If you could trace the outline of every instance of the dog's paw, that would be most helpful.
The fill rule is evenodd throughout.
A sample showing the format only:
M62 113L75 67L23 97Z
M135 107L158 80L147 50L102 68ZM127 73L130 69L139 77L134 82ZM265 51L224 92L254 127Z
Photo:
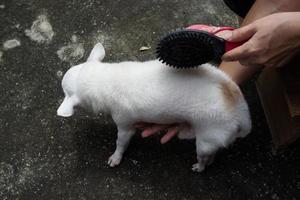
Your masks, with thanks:
M118 153L114 153L114 154L110 156L107 163L110 167L114 167L120 164L120 163L122 159L122 155L121 155Z
M205 166L198 163L196 163L192 165L192 171L197 172L202 172L205 168Z

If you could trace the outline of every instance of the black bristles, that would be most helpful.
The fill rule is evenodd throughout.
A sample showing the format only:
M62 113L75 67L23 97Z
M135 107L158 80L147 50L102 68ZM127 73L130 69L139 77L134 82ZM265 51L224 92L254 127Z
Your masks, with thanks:
M201 64L206 63L216 58L220 58L224 54L225 50L225 44L224 40L213 35L208 34L207 32L190 30L180 30L171 33L162 39L158 45L156 50L157 58L172 67L181 68L189 68L196 67Z

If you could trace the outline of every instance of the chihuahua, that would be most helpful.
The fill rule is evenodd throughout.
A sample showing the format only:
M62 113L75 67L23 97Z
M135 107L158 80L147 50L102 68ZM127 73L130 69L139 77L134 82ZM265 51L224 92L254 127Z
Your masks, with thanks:
M136 130L134 125L139 122L159 124L182 124L178 136L181 140L195 138L197 157L197 163L192 166L192 170L199 172L203 171L207 165L211 164L218 149L225 147L234 142L236 138L244 137L251 131L251 121L247 104L238 86L223 72L210 64L204 64L192 69L178 69L169 67L157 60L153 60L145 62L134 62L104 63L105 51L103 45L98 42L93 49L86 62L70 68L65 74L62 80L62 86L65 97L57 112L59 116L68 117L74 115L74 107L78 106L95 113L103 112L111 115L117 126L118 132L115 152L108 158L108 164L112 167L120 164L123 154Z

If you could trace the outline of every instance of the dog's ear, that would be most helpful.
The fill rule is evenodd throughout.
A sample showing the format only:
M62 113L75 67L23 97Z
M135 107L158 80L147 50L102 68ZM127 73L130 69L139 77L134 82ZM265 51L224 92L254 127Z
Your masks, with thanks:
M102 61L104 59L105 55L105 50L102 44L101 43L97 43L92 50L87 60L87 62L92 61Z
M60 106L57 111L57 115L60 116L65 117L69 117L73 115L74 113L74 108L77 104L78 106L79 101L77 97L75 96L71 96L73 97L65 97L65 98L61 105Z

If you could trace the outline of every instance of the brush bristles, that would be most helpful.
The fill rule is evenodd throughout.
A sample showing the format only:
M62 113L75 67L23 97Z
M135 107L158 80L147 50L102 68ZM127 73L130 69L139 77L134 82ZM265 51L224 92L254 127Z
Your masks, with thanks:
M164 63L172 67L181 68L192 68L208 62L218 57L223 55L224 51L224 46L223 41L215 37L204 32L199 31L187 30L180 30L172 33L163 38L158 45L156 50L157 58Z

